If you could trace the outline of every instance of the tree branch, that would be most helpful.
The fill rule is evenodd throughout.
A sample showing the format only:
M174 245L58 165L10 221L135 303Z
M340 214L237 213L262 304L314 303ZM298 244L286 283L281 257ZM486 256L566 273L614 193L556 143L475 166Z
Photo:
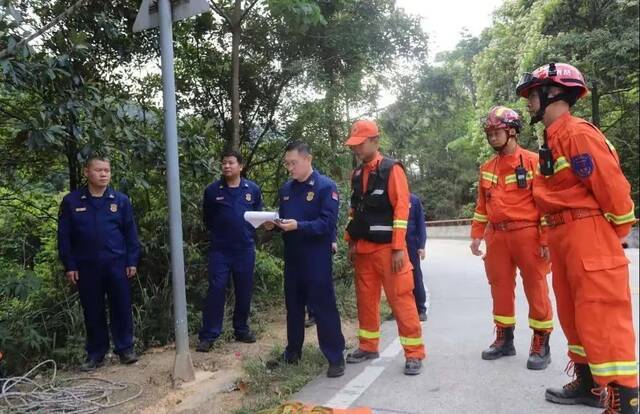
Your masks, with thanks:
M240 17L239 21L240 25L246 16L256 4L259 1L257 0L253 0L251 3L245 10Z
M40 36L45 33L49 29L57 24L73 12L74 10L87 1L88 0L77 0L73 5L68 8L43 27L25 38L19 41L15 46L14 50L16 50L24 45L28 44L32 40ZM10 54L8 47L0 52L0 60Z
M227 14L220 6L215 3L215 0L210 0L210 4L213 10L221 17L225 20L230 27L232 26L232 23L230 18Z

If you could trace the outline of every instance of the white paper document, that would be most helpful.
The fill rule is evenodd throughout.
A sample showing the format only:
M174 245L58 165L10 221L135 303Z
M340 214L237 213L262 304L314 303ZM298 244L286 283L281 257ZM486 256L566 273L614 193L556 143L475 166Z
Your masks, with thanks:
M248 222L255 228L257 228L264 223L270 221L274 221L279 219L277 212L252 211L248 211L244 213L244 219Z

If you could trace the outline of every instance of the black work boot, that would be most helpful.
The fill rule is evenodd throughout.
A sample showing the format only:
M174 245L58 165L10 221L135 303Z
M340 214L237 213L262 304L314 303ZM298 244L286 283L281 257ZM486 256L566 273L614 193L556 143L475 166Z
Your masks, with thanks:
M266 364L266 368L272 370L277 368L286 364L289 365L298 365L301 359L301 355L297 354L293 355L288 355L285 351L277 357L267 361Z
M354 352L347 354L346 362L352 364L364 362L364 361L379 358L379 352L375 352L365 351L357 348Z
M254 343L256 342L256 338L253 332L249 330L250 331L239 332L235 332L234 336L235 336L236 341L246 343Z
M343 376L345 372L345 361L343 357L341 360L336 363L332 364L330 363L326 374L328 378L335 378Z
M606 395L604 396L605 404L605 410L602 414L638 414L638 388L633 388L625 387L616 383L611 383L606 388Z
M196 352L209 352L212 348L214 344L215 340L211 340L201 339L198 344L196 348Z
M129 350L124 351L119 354L119 358L121 363L127 365L132 364L138 361L138 357L134 350L133 349L129 349Z
M86 361L81 365L80 370L84 372L91 372L104 365L104 359L102 358L96 358L88 357L84 360Z
M548 366L551 361L549 341L550 337L550 332L537 330L534 330L532 338L529 356L527 363L527 368L533 370L543 370Z
M513 356L517 354L513 342L514 334L513 336L514 327L504 327L496 326L496 338L489 348L482 352L482 359L487 360L492 360L497 359L503 356Z
M594 382L588 365L575 363L574 368L575 379L571 382L565 385L561 389L555 388L549 388L546 390L545 397L546 400L554 403L568 405L576 405L580 404L595 407L602 408L603 404L598 396L591 391L598 387Z

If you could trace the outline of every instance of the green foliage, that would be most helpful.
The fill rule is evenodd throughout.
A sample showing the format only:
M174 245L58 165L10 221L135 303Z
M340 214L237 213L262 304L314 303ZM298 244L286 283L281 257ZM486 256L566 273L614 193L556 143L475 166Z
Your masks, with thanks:
M478 121L495 104L509 105L523 112L525 103L513 93L520 73L552 60L571 62L582 70L593 92L574 108L577 114L598 123L619 151L623 168L632 183L633 198L637 201L640 175L637 0L576 2L565 0L508 0L496 11L492 25L476 38L465 33L455 49L438 56L434 64L425 64L428 40L417 18L405 14L392 0L359 1L267 0L258 3L243 19L240 43L240 148L247 160L243 174L261 185L267 209L275 209L278 189L288 177L280 161L285 143L299 138L312 144L315 167L337 181L342 200L334 271L339 308L343 316L354 317L353 271L341 235L345 224L352 156L341 144L353 117L375 113L380 121L385 152L404 161L412 190L422 196L428 219L471 217L479 163L492 155ZM57 16L74 1L11 0L0 5L0 48L11 52L0 60L0 347L11 371L20 371L37 360L53 356L71 365L81 360L84 329L77 296L64 280L56 251L56 222L58 205L65 192L83 185L82 163L93 151L108 154L113 162L113 187L131 196L144 254L132 286L138 350L172 341L173 332L165 155L160 102L161 82L157 67L157 31L130 32L140 1L90 2L48 31L29 47L15 48L26 33ZM184 244L190 333L199 330L201 305L207 289L207 235L202 224L200 203L204 187L219 175L219 155L231 138L231 36L228 25L212 12L175 24L175 53ZM262 329L264 312L282 308L282 237L259 232L252 320ZM382 85L397 90L399 101L381 111L375 104ZM524 146L535 150L540 130L526 127L519 139Z

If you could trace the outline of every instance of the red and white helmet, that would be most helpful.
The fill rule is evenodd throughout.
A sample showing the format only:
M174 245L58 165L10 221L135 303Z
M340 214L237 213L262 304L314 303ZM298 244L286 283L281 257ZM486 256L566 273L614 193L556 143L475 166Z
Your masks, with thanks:
M584 78L580 71L573 66L565 63L550 63L536 69L531 73L524 73L516 88L516 94L521 97L527 98L532 89L544 86L559 86L573 91L577 100L583 97L590 91L586 86Z
M490 109L489 113L483 121L483 128L485 132L489 130L498 129L515 129L518 134L522 128L522 123L519 114L513 109L503 106L495 106Z

